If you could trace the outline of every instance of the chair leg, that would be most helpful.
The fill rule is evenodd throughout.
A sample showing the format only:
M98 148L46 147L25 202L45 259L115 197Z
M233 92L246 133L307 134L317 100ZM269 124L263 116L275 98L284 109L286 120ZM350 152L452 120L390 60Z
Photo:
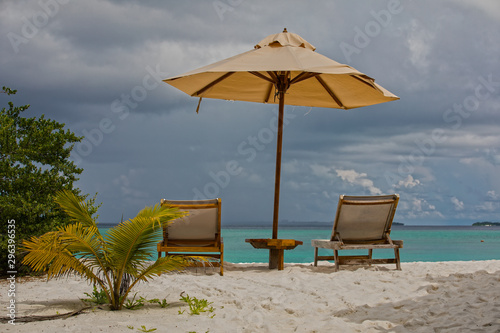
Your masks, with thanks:
M401 270L400 257L399 252L399 248L395 248L394 250L395 252L396 266L397 270Z
M315 247L314 263L314 266L317 267L318 257L317 259L318 255L318 247Z
M225 245L221 244L221 249L220 256L219 261L220 259L220 275L223 276L223 264L224 260L223 256L224 252L224 246Z
M372 258L373 249L369 249L368 252L368 257L370 261ZM369 263L369 266L372 266L371 260Z
M335 271L336 273L339 269L339 263L338 250L334 250L334 255L335 267Z
M162 257L161 256L161 252L158 252L158 258ZM161 272L159 275L161 276Z

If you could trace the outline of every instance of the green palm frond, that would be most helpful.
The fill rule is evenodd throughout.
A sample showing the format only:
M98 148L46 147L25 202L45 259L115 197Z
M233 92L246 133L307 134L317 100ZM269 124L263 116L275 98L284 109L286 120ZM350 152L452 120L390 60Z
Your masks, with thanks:
M160 229L154 227L155 222L151 219L142 217L137 217L135 218L124 222L109 230L106 236L106 241L113 256L114 262L131 263L143 260L149 260L150 252L150 247L160 240L161 234Z
M105 243L97 227L94 226L90 227L84 227L82 224L78 223L66 226L60 230L60 239L62 243L66 244L66 250L81 259L86 261L86 263L92 267L98 267L101 269L106 269L109 265L105 249Z
M113 262L120 265L125 272L135 275L135 271L142 268L145 261L150 260L151 253L151 249L162 238L162 228L168 221L185 215L185 213L170 207L156 205L155 207L143 209L134 219L123 222L117 226L109 230L106 236L106 242L110 249L110 254L113 255Z
M156 205L150 207L146 207L139 212L136 217L141 217L150 218L154 219L155 223L154 228L158 227L160 228L165 226L165 224L172 220L182 217L187 215L188 213L184 211L181 211L177 208L172 207L167 205L156 204Z
M60 191L56 194L55 201L70 217L72 221L81 223L85 226L89 227L92 226L96 226L96 222L89 213L88 205L85 201L81 200L72 192L68 190L63 190L65 191Z
M100 250L102 243L95 235L97 228L86 228L79 224L69 225L55 232L50 232L38 237L33 237L29 240L23 241L23 248L27 253L22 263L30 266L36 271L47 271L48 278L58 278L69 274L74 273L96 283L100 282L98 276L103 267L107 266L102 257L102 253Z
M117 226L108 230L107 236L103 237L100 232L95 221L89 213L86 203L78 199L70 190L57 193L56 201L75 223L66 226L40 236L23 241L23 248L27 253L23 260L23 264L30 266L36 271L46 271L49 278L59 278L72 274L76 274L101 287L106 293L111 303L111 308L118 310L123 306L123 302L133 286L140 281L146 281L165 272L175 270L181 270L188 264L187 260L181 257L164 257L151 264L152 248L162 237L162 228L172 220L187 215L176 208L157 205L143 209L135 218L121 223Z
M62 254L65 250L58 238L59 236L59 232L49 232L39 237L33 237L28 240L24 240L22 244L21 250L27 251L22 263L28 265L36 272L42 271L46 270L55 257Z

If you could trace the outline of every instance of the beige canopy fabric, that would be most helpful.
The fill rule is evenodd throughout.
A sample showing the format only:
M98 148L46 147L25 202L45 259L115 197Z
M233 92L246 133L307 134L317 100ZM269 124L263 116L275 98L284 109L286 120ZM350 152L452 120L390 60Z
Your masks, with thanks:
M298 35L292 33L284 32L267 37L257 44L253 50L235 56L175 77L169 78L164 81L192 96L197 97L265 103L280 103L275 96L275 78L272 73L285 72L290 85L286 92L286 104L291 105L349 109L386 102L399 99L394 95L376 83L373 79L351 67L332 60L314 51L314 47Z
M278 229L279 199L284 104L344 109L349 109L392 101L400 98L375 83L373 79L351 67L337 62L315 52L315 47L296 34L285 31L281 33L270 35L257 44L252 50L163 81L194 97L219 99L279 104L274 207L273 224L273 239L277 239Z

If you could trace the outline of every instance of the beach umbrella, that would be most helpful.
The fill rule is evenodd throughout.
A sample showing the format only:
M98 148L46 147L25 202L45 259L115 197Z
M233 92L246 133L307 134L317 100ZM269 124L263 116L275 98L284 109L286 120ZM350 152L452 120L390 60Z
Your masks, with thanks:
M351 109L400 99L379 85L370 77L349 66L337 62L316 52L313 46L297 34L289 33L286 29L281 33L270 35L255 45L254 49L212 64L163 80L167 83L194 97L199 97L198 110L202 98L210 98L264 103L279 104L275 181L275 189L272 239L278 239L278 227L281 163L283 128L284 104L290 105L345 109Z

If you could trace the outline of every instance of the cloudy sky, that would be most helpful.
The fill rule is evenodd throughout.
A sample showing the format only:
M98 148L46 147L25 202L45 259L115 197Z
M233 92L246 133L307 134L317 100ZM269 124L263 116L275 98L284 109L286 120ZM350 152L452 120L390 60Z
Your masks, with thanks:
M334 109L287 106L283 150L280 219L291 221L333 221L339 194L364 195L399 193L401 198L396 220L410 225L457 224L500 220L500 7L497 0L402 1L264 1L236 0L202 1L21 0L0 2L0 84L19 90L16 96L0 96L1 107L11 100L17 105L32 104L26 116L42 115L61 122L78 135L87 137L75 149L72 158L84 171L76 185L85 193L98 194L101 222L118 222L121 217L130 218L145 206L157 203L162 198L183 199L221 197L223 205L223 223L272 222L276 141L273 125L278 106L205 99L196 115L197 100L160 81L248 50L265 37L286 29L298 34L316 47L316 51L339 62L347 64L376 79L377 83L400 97L398 101L346 111Z

